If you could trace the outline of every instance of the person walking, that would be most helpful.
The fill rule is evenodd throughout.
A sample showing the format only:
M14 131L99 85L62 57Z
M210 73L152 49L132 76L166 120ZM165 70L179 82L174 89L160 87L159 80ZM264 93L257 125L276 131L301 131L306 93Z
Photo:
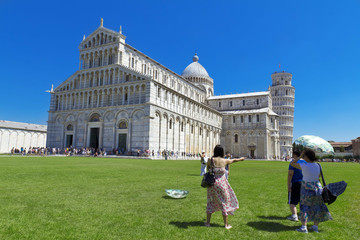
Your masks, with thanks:
M206 210L207 216L207 220L205 223L205 227L210 227L210 223L212 214L217 211L221 211L223 216L224 224L225 228L229 229L233 227L228 223L228 215L233 215L235 210L239 208L238 200L233 190L230 185L225 176L225 167L226 165L241 161L245 161L243 157L238 159L224 159L224 150L221 145L216 145L214 149L214 154L212 158L207 162L207 166L208 172L211 166L215 174L215 180L214 185L207 187L207 206Z
M200 159L201 157L200 163L201 161L201 171L200 175L202 176L205 175L206 171L206 165L208 160L208 156L207 158L204 150L203 150L201 154L199 152Z
M289 220L298 222L298 219L297 210L296 205L299 203L300 199L300 195L301 183L303 178L302 171L299 169L295 168L289 164L288 173L287 183L288 191L288 203L290 207L290 210L292 215L286 218ZM293 161L296 160L298 164L305 161L300 159L300 152L298 151L294 151L293 154Z
M308 233L307 224L309 222L314 222L314 224L310 230L319 233L318 227L319 223L333 219L329 211L322 198L322 188L321 184L319 180L320 172L320 167L316 162L315 152L312 150L305 150L303 153L304 163L298 163L298 159L291 162L291 166L302 170L303 178L300 195L300 217L302 224L301 228L295 229L299 232Z

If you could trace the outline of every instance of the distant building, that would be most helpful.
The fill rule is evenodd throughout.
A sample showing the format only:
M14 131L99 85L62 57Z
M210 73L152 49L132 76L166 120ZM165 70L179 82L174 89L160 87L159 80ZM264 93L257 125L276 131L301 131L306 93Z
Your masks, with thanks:
M353 156L358 157L356 156L360 156L360 137L357 138L353 140L352 141L352 146Z
M9 153L13 147L19 149L22 147L29 149L29 147L46 147L47 125L42 125L26 123L8 121L0 120L0 153Z
M334 152L337 153L345 152L348 153L352 153L352 142L329 142L332 146L334 148Z

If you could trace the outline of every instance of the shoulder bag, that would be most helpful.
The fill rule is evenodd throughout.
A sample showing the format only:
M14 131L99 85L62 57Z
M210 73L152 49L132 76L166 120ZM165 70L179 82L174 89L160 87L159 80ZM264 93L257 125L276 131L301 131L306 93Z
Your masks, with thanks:
M210 186L214 185L215 179L215 174L213 168L213 160L211 157L210 168L208 172L206 172L206 173L203 177L201 184L202 187L206 188Z
M323 185L323 189L322 196L324 203L326 203L329 205L336 201L337 197L338 196L344 192L347 186L347 183L344 181L333 183L331 183L327 185L326 184L323 174L321 165L318 162L318 164L320 168L320 172L322 179Z

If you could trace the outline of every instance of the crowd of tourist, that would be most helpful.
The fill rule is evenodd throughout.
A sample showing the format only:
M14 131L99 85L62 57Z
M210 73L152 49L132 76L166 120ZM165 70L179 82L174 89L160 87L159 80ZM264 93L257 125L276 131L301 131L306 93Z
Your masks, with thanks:
M35 155L46 156L50 155L81 156L91 156L100 157L109 155L118 156L127 156L146 157L150 157L154 159L163 159L167 160L172 159L196 159L199 157L199 153L189 152L182 152L170 150L149 150L151 149L144 150L138 149L131 151L127 151L123 149L118 148L117 150L116 148L109 150L102 148L98 149L94 148L77 148L73 147L63 148L37 147L33 147L25 148L27 147L15 148L13 147L11 150L11 154L24 155ZM327 162L355 162L359 163L360 159L358 158L334 159L327 158L323 159L319 159L320 162L326 161ZM281 158L273 155L273 160L279 160L288 161L289 157ZM268 159L265 157L263 158L247 156L248 159Z
M11 155L17 154L18 155L36 155L45 156L54 155L77 156L90 156L99 157L103 156L112 155L146 157L150 157L158 159L194 159L198 157L198 154L194 153L181 152L177 151L163 150L164 151L156 150L143 150L137 149L133 151L127 151L119 149L106 150L104 147L99 149L95 148L77 148L73 147L63 148L37 147L28 147L30 148L22 147L20 149L12 147L11 151Z

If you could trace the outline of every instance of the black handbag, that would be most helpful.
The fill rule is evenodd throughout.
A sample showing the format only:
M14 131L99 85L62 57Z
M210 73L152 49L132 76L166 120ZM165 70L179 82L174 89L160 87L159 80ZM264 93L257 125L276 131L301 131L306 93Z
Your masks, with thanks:
M213 159L211 158L210 168L208 172L207 171L205 175L204 175L201 183L201 187L207 188L208 187L214 185L215 181L215 174L213 170Z
M332 183L328 185L327 186L322 172L322 168L320 164L318 164L320 168L320 172L322 179L323 185L323 189L322 196L324 203L326 203L329 205L336 201L337 197L345 191L347 184L347 183L343 181L335 183ZM330 190L331 188L333 191L333 192Z

